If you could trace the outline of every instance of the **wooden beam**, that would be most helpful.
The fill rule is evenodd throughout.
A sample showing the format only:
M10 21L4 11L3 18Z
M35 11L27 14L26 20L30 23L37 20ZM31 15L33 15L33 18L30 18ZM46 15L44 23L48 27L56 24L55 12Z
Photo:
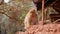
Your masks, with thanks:
M44 0L42 0L42 22L44 25Z

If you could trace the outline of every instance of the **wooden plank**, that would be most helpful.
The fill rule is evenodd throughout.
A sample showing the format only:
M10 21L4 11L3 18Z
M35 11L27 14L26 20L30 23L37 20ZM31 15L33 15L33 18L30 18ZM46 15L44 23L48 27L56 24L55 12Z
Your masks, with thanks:
M42 22L44 25L44 0L42 0Z

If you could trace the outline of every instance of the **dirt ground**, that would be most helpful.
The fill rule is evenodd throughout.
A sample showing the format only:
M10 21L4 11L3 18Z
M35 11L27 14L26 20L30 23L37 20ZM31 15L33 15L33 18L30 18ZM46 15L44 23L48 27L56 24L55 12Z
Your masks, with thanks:
M33 25L27 28L25 32L19 32L17 33L24 34L60 34L60 24L48 24L46 25Z

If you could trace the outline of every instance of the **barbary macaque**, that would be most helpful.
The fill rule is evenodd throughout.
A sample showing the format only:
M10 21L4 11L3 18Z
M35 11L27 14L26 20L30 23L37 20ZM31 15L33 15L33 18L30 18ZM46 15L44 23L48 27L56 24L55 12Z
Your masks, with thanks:
M38 14L36 10L34 9L33 9L29 11L24 20L25 28L29 27L31 25L37 25L39 20L38 18Z

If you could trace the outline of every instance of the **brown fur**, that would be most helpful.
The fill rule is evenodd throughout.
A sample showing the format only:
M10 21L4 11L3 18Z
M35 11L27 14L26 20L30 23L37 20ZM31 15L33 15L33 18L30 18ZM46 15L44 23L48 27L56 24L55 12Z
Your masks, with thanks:
M38 15L35 9L31 9L26 16L24 21L25 27L26 28L30 26L30 25L34 25L38 24Z

